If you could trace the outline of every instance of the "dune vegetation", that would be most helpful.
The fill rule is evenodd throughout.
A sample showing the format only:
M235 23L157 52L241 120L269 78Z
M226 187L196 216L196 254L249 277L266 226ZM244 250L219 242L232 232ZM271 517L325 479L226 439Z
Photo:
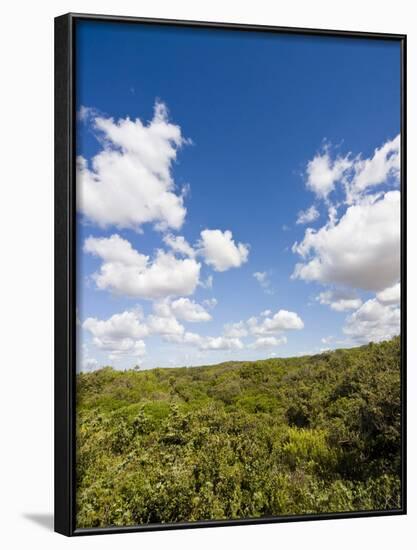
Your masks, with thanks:
M77 528L206 520L370 510L387 510L401 507L400 474L401 469L400 344L398 337L388 341L350 349L341 349L312 356L244 362L229 362L212 366L119 371L108 367L77 375Z

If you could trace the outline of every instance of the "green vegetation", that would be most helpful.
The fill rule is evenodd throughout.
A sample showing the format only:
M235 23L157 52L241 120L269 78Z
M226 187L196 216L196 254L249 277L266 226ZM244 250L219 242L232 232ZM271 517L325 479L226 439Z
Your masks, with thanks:
M89 527L236 518L347 511L394 509L400 507L400 341L396 338L387 342L297 358L225 363L216 366L119 372L109 368L77 376L77 527Z

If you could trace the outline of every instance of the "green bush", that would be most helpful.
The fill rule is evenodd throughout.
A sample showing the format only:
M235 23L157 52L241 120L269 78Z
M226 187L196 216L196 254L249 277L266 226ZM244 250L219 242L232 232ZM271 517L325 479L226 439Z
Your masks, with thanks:
M395 509L401 505L400 408L400 351L399 338L391 341L309 357L249 362L224 363L217 366L120 372L107 368L77 377L77 527L89 527L333 512Z

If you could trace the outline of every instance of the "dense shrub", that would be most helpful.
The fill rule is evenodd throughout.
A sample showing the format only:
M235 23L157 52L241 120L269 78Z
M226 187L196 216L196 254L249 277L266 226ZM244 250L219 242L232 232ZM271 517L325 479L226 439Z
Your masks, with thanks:
M77 527L86 527L314 513L392 509L400 507L400 345L397 337L391 341L309 357L223 364L206 367L119 372L109 368L77 376Z

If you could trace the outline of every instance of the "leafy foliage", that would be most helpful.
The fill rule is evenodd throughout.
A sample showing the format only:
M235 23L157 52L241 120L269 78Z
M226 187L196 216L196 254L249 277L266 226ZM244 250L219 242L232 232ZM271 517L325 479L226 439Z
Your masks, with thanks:
M238 518L361 510L386 510L400 507L400 348L399 337L387 342L299 358L265 360L253 362L229 362L214 366L170 369L116 371L107 367L95 372L78 374L77 383L77 526L88 527Z

